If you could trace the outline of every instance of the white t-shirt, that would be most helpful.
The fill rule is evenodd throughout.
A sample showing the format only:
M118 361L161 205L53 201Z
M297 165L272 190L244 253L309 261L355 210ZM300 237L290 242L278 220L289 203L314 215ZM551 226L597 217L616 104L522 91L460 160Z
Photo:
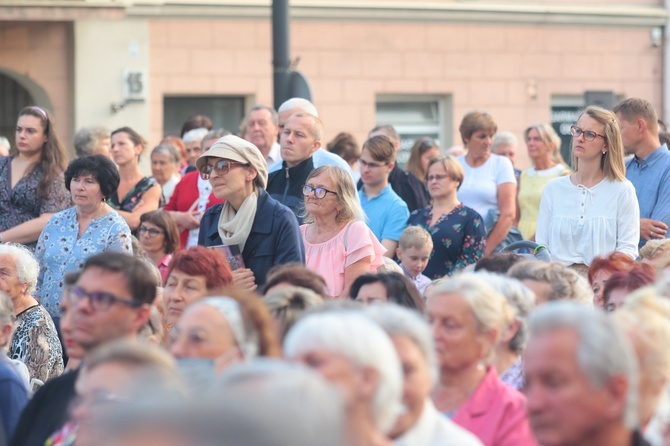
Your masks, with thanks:
M514 173L514 169L511 162L508 158L502 156L491 154L488 160L482 165L478 167L471 167L467 162L464 154L457 158L464 170L464 180L457 194L458 199L466 206L471 208L478 212L482 218L486 219L487 213L491 210L499 211L498 202L498 186L507 183L517 183Z
M209 198L212 191L212 186L208 180L204 180L198 175L198 182L197 182L199 193L198 203L195 208L202 216L207 209L207 203L209 202ZM186 248L193 246L196 246L198 241L200 227L193 228L189 232Z
M640 225L639 206L634 187L630 181L611 181L606 178L591 188L573 185L569 176L563 176L552 180L545 186L540 206L536 232L536 242L548 247L553 259L567 265L576 264L590 265L594 257L608 254L614 251L622 252L634 259L638 257L638 244L640 236Z

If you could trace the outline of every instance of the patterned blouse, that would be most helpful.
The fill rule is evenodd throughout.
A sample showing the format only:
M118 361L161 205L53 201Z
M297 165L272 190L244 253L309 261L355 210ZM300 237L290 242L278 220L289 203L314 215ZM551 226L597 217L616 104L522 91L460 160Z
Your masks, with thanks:
M449 214L440 216L438 220L431 227L430 222L432 218L432 207L415 210L410 216L407 224L423 227L431 234L434 246L433 251L423 274L433 280L441 278L476 262L483 256L486 244L486 231L481 217L476 211L459 203Z
M103 216L92 220L84 233L79 237L79 226L76 214L76 206L56 214L50 219L40 236L34 255L40 264L40 268L35 295L52 317L60 317L60 301L63 289L63 274L69 271L81 269L88 258L94 255L108 250L124 252L132 254L132 246L130 230L124 219L116 211L111 211Z
M126 195L121 202L116 191L114 192L108 201L108 203L113 209L129 212L131 212L140 201L145 193L158 183L156 179L152 177L143 177ZM160 207L164 204L163 198L161 197Z
M0 157L0 232L7 230L25 222L36 218L45 213L56 213L70 206L71 197L64 184L64 178L62 174L55 179L48 194L49 199L40 199L37 194L37 188L44 175L42 168L38 166L32 171L23 176L12 189L11 168L12 157ZM35 247L35 243L26 245L31 249Z
M26 365L29 371L31 380L38 380L44 383L50 379L60 376L63 372L64 367L61 346L54 323L45 309L40 305L36 305L25 310L18 315L15 322L15 329L10 343L8 355L11 359L18 359Z
M509 367L500 377L501 381L513 388L517 390L521 390L524 385L525 381L525 375L524 373L522 357L520 355Z

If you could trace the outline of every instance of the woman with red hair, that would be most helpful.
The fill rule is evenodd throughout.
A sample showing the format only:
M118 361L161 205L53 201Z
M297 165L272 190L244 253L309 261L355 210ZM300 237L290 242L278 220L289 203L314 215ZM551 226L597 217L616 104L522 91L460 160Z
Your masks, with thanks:
M588 280L592 288L594 295L594 306L603 309L605 308L603 292L605 283L615 272L626 271L635 263L629 256L619 251L615 251L606 256L594 258L588 270Z
M606 311L611 312L615 311L621 306L628 295L632 292L645 286L654 284L655 280L655 271L653 267L646 263L635 263L630 269L612 274L605 284L603 294L604 302Z
M165 319L170 326L174 326L187 306L194 301L201 298L213 290L232 284L233 279L230 267L225 257L218 251L200 246L195 246L185 250L177 251L173 256L168 267L164 288L163 304Z

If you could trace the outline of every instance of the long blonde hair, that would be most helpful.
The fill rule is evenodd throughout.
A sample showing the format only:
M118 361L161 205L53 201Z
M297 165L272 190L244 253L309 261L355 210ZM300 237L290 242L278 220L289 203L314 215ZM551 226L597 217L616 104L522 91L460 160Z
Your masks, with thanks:
M600 167L603 172L610 181L625 181L624 149L619 124L614 113L600 107L594 106L588 106L579 118L585 114L604 125L604 133L606 145L608 149L601 157ZM574 155L573 150L571 156L575 171L578 171L578 160ZM572 143L574 146L574 137Z
M524 132L524 139L527 144L530 130L536 130L540 136L542 142L551 148L551 159L554 163L563 165L567 168L568 167L563 158L561 152L561 140L560 138L551 125L542 123L529 126Z

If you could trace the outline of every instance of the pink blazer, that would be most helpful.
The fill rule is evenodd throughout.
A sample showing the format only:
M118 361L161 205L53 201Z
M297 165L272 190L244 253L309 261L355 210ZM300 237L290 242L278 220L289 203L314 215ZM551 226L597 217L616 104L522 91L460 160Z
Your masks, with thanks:
M486 446L536 446L537 443L532 433L527 416L526 405L526 399L521 393L505 384L500 380L494 367L490 367L482 381L468 401L459 408L452 421L476 435Z

